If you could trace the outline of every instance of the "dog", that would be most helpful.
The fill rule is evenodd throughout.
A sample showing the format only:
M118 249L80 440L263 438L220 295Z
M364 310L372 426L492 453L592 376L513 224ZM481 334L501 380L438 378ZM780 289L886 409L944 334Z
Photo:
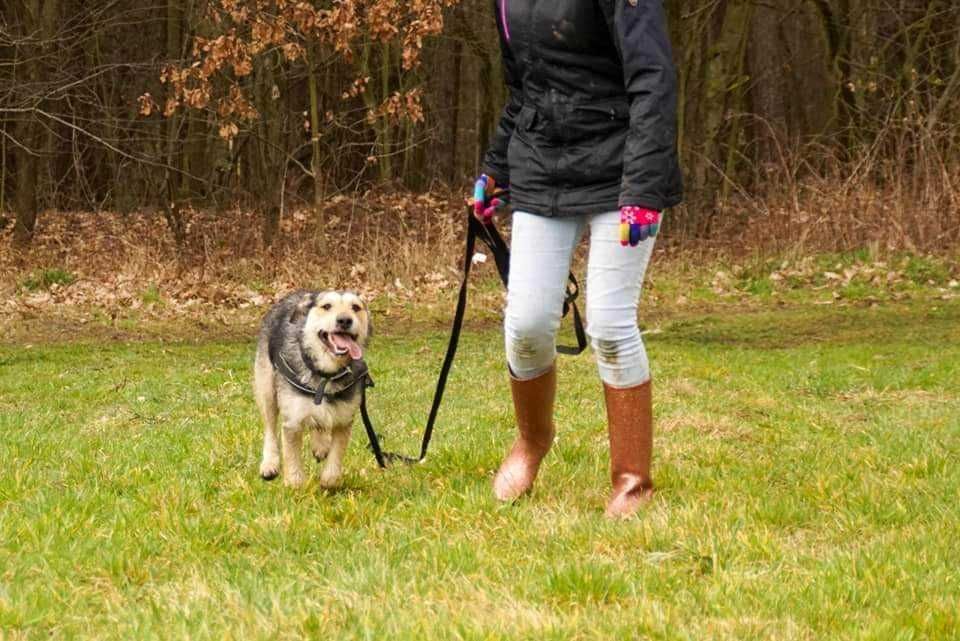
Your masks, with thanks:
M318 480L323 488L337 488L342 478L342 460L350 438L354 418L360 405L367 374L363 355L371 334L370 312L358 294L352 292L331 290L322 292L298 291L287 295L273 306L264 317L259 333L254 364L253 391L265 427L260 475L265 481L277 478L281 468L280 447L278 443L277 422L279 417L282 434L283 477L285 485L296 488L302 486L306 480L301 458L304 431L308 429L312 453L316 460L324 463Z

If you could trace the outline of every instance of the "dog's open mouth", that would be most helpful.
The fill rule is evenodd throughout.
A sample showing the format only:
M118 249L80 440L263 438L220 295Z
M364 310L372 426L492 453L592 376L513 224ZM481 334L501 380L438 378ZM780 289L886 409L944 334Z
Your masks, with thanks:
M358 360L362 358L362 349L356 341L356 336L348 333L336 332L331 333L325 332L321 332L321 337L328 349L334 354L338 356L349 354L353 360Z

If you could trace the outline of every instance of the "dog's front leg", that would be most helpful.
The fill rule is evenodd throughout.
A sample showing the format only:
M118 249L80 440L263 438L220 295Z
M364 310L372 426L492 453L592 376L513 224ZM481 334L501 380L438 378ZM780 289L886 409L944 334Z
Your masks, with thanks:
M272 480L278 476L280 469L280 446L277 433L278 410L277 391L275 385L274 373L267 357L262 351L258 351L255 367L254 390L256 403L260 411L264 428L264 434L260 475L265 480Z
M283 470L284 484L290 487L297 488L302 486L306 478L303 469L301 456L303 433L300 425L283 424Z
M280 468L280 453L275 424L276 418L265 420L265 427L262 460L260 467L260 475L265 480L273 480L278 475Z
M317 462L321 462L325 460L331 447L331 433L327 430L318 428L311 431L311 450L314 457Z
M338 486L342 477L342 460L346 450L351 434L352 425L335 428L332 430L330 447L325 464L321 472L320 481L321 486L325 488L334 488Z

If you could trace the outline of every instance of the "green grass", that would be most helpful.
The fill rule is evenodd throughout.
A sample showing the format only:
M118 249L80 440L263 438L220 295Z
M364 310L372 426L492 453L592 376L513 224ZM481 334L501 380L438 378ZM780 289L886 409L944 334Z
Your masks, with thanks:
M140 299L143 304L146 305L162 304L162 296L158 285L154 283L150 283L147 287L140 295Z
M359 425L346 460L345 489L328 495L312 484L298 493L257 478L260 427L248 389L252 342L63 344L0 347L0 634L0 638L381 639L960 639L960 520L960 303L935 301L864 309L807 306L774 313L679 317L647 340L656 375L658 497L640 518L628 523L609 523L601 515L608 484L602 400L590 357L561 362L557 442L532 496L512 507L493 503L488 482L513 433L499 334L489 330L465 335L429 460L424 465L381 472L375 469ZM446 339L440 332L378 337L369 358L377 380L370 407L389 448L413 453Z
M21 289L32 292L34 291L49 290L53 285L67 286L76 281L76 276L72 273L62 268L56 267L41 270L30 274L20 282Z

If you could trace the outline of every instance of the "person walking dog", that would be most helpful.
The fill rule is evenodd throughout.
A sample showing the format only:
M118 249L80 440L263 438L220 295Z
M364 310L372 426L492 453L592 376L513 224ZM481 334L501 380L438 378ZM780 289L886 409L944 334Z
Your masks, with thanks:
M504 332L518 436L494 478L495 496L509 502L529 491L554 438L556 332L559 326L571 256L586 227L590 229L586 291L588 332L605 392L613 490L605 511L611 518L632 516L652 494L652 402L649 363L637 323L637 310L642 284L664 210L682 202L682 182L676 146L677 122L676 76L662 0L494 0L508 98L476 184L475 216L485 223L509 200L513 208L512 249Z

